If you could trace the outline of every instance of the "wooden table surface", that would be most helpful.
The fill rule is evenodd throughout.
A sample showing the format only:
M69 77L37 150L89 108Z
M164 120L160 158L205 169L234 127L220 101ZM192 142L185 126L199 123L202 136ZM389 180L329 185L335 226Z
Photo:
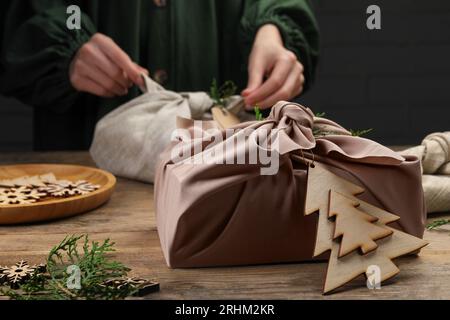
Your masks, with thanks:
M416 257L406 257L395 260L401 269L401 273L381 286L381 290L368 290L365 285L365 278L360 277L332 295L322 296L321 291L326 268L326 263L309 263L221 268L211 268L180 270L169 269L166 265L160 247L156 226L153 205L153 186L120 178L116 190L111 199L106 205L92 212L67 219L48 223L31 225L0 227L0 265L11 265L23 258L32 263L43 262L50 248L61 241L68 234L89 234L92 239L101 240L110 238L116 242L117 252L114 258L126 264L133 269L133 274L144 277L156 278L160 281L161 291L146 297L150 299L417 299L450 299L450 228L444 226L439 230L425 232L425 239L431 243ZM63 163L95 166L87 152L53 152L51 153L0 153L0 164L37 163ZM443 214L430 216L430 220L450 216Z

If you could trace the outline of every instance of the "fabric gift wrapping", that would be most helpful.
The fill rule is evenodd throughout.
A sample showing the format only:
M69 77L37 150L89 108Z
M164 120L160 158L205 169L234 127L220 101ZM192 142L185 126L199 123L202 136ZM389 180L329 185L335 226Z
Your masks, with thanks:
M143 75L146 86L143 94L116 109L101 119L96 126L94 137L90 150L92 158L100 168L107 170L118 176L150 183L154 182L155 168L161 154L170 142L172 134L176 128L176 120L178 116L195 119L211 119L210 109L213 105L213 101L206 92L177 93L165 89L149 77ZM235 96L227 99L227 109L236 114L242 119L248 117L242 107L244 102L241 97Z
M223 147L229 140L240 141L238 135L248 135L248 130L253 130L258 134L273 129L274 136L280 142L270 151L279 153L279 172L274 175L261 175L262 164L223 164L219 161L196 163L189 161L173 161L173 150L189 142L193 157L212 155L212 148L207 148L210 139L206 136L193 141L175 141L162 153L155 180L155 207L159 237L167 264L171 267L197 267L243 265L304 261L312 259L316 234L318 215L304 216L304 210L308 170L304 160L313 155L315 160L325 165L330 171L363 187L367 190L358 198L400 216L399 222L391 225L417 237L423 236L426 217L419 160L413 156L403 157L391 150L371 140L351 136L347 130L330 120L315 117L309 109L293 103L279 102L273 108L267 120L242 123L234 127L235 134L227 138L224 129L220 132L224 140L217 145ZM247 138L246 143L237 144L233 151L235 157L248 153L251 148L261 148L256 141ZM191 120L183 119L178 126L192 131L199 130ZM225 153L216 152L215 157L223 157ZM206 123L200 131L212 125ZM269 151L273 145L264 145ZM321 136L320 132L328 133Z

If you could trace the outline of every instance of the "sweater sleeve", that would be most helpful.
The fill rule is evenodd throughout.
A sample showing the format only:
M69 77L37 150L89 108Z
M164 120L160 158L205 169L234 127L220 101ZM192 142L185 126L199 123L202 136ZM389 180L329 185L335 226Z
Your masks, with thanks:
M313 81L319 53L319 32L317 23L308 0L286 0L282 1L274 0L247 0L245 3L243 16L241 22L241 27L244 50L249 55L257 30L262 26L266 24L273 24L277 26L283 38L284 44L287 49L295 53L299 60L304 65L305 83L305 90L309 87Z
M10 7L11 17L6 23L5 33L2 56L3 73L0 78L0 90L3 94L14 97L30 105L38 107L49 107L61 110L71 106L79 93L72 86L69 79L69 66L74 55L81 46L90 39L96 29L87 14L81 13L81 29L70 30L66 23L70 15L66 12L69 5L68 1L58 0L42 0L40 1L17 1ZM25 16L22 12L26 12Z

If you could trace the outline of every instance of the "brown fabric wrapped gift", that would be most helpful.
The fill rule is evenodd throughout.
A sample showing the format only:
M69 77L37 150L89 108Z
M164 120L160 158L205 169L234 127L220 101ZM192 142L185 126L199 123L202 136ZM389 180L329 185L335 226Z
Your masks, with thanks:
M170 267L199 267L259 264L303 261L312 259L317 223L317 215L304 216L304 205L307 181L307 170L305 164L307 158L323 163L334 173L367 189L359 198L402 217L398 224L392 226L418 237L423 236L426 215L423 198L420 163L416 157L404 158L391 150L371 140L352 136L343 128L330 120L315 117L309 109L293 103L279 102L266 120L243 123L233 128L238 130L231 136L224 130L219 132L224 142L217 143L215 147L223 147L232 141L238 141L230 153L237 159L256 150L267 150L279 156L279 171L273 175L262 174L261 169L268 164L259 159L253 164L225 164L230 155L207 147L212 139L205 137L190 139L178 137L181 141L172 143L163 154L157 170L155 186L155 201L158 230L165 259ZM190 120L182 119L178 125L192 135L199 130L203 132L215 126L213 122L202 122L200 127ZM174 161L174 155L188 149L193 156ZM211 161L196 161L199 156L203 156Z

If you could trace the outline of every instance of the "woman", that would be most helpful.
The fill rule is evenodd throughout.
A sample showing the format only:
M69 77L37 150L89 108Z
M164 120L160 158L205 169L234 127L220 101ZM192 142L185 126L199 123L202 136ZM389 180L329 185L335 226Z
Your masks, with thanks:
M176 91L208 91L213 77L219 81L233 80L240 88L249 108L256 103L265 109L280 99L288 100L297 96L311 85L318 52L318 30L313 14L307 0L188 0L118 0L114 1L100 0L71 1L59 0L11 1L4 28L2 63L5 71L0 81L2 93L15 97L35 107L34 119L35 149L85 149L89 147L96 121L111 110L138 94L137 86L142 86L141 73L147 73L167 88ZM67 26L67 7L74 4L81 8L81 29L71 30Z

